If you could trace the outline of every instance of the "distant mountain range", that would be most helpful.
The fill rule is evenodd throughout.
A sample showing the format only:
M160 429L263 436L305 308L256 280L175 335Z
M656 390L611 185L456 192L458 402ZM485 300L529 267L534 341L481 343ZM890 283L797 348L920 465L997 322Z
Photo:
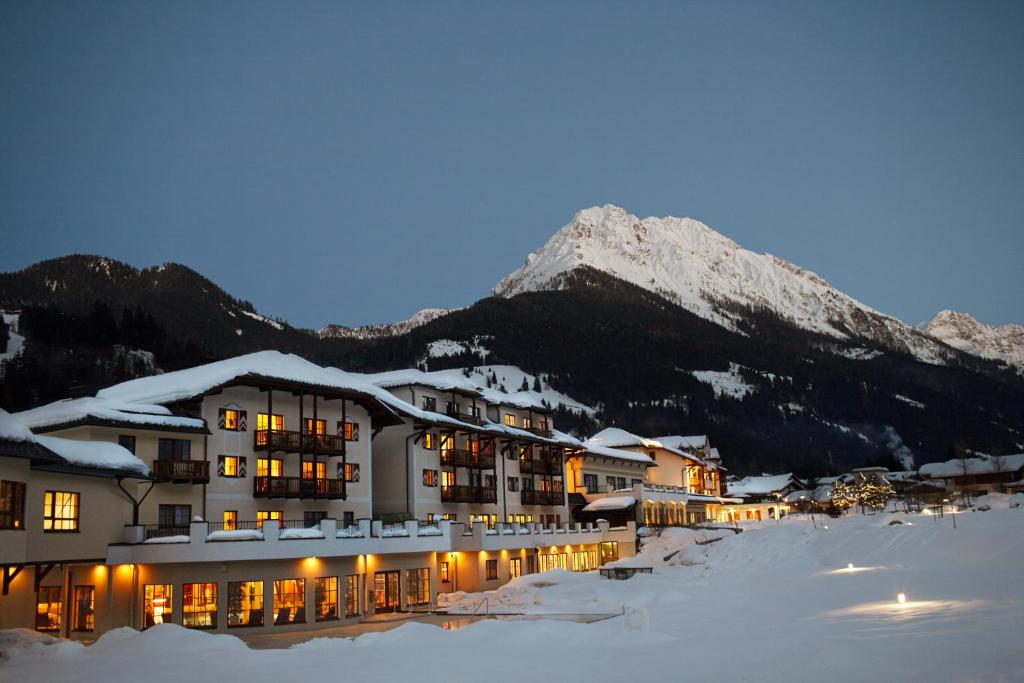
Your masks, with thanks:
M787 469L813 474L913 454L919 462L945 460L956 445L997 453L1024 451L1024 342L1020 327L987 328L966 315L943 312L923 331L870 308L834 288L818 275L771 255L752 253L695 220L674 218L638 218L615 206L582 210L522 266L496 285L493 295L461 310L427 309L402 322L351 328L334 324L310 331L261 315L253 304L234 298L211 281L181 264L141 269L103 257L75 255L41 262L15 273L0 274L0 308L19 311L22 352L5 366L0 405L18 409L137 374L179 367L259 349L275 348L355 371L374 371L419 365L432 369L504 365L520 367L553 393L565 394L596 411L559 413L559 424L586 432L601 424L622 426L639 433L708 433L736 474ZM129 365L135 349L152 352L153 363ZM7 336L0 325L0 348Z

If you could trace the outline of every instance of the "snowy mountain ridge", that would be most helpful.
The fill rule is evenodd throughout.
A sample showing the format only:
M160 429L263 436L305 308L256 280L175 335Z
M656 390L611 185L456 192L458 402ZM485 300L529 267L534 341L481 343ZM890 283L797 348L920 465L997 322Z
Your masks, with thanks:
M880 313L829 285L821 276L778 257L749 251L697 220L667 216L640 219L614 204L580 210L569 223L558 230L541 249L530 254L524 265L500 281L494 289L495 296L508 297L528 291L563 289L567 273L586 265L664 296L693 313L732 330L737 330L735 316L722 305L731 303L754 308L766 308L802 328L842 340L869 339L887 348L906 350L921 361L942 365L952 352L942 343L898 319Z
M409 319L388 323L364 325L355 328L334 324L329 324L321 328L317 333L320 338L346 338L369 339L398 336L406 333L451 312L462 309L436 308L425 308L412 315Z
M926 331L934 337L957 349L986 358L1000 360L1024 370L1024 326L1013 324L990 326L981 323L968 314L944 309L927 324Z

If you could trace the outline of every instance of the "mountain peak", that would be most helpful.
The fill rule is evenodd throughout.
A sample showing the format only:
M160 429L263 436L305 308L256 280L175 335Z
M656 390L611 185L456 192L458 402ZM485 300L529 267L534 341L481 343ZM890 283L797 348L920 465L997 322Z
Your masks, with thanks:
M583 266L599 270L663 296L693 313L732 330L737 330L735 304L750 309L767 309L801 328L843 340L870 339L883 346L908 352L927 362L942 363L950 351L904 322L885 316L836 289L817 274L774 255L753 253L698 220L670 216L639 218L622 208L611 204L582 209L540 249L530 254L524 265L500 281L493 291L496 296L509 297L523 292L564 288L568 273Z
M1013 324L998 326L989 326L980 322L969 314L950 310L942 310L927 324L926 332L953 347L972 354L1003 361L1024 369L1024 326Z

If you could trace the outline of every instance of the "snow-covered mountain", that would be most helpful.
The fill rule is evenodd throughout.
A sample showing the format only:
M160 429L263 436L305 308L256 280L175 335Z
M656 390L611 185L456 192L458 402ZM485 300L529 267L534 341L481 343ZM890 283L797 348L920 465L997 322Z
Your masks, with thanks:
M509 297L528 291L563 289L568 273L583 266L597 269L669 298L687 310L730 329L736 329L735 315L725 303L755 308L767 308L800 327L843 340L870 340L885 348L908 351L922 361L942 364L952 351L911 325L876 311L836 289L818 275L776 256L751 252L697 220L664 216L640 219L617 206L607 205L581 210L569 223L557 231L541 249L529 255L524 265L500 281L493 291L496 296Z
M437 308L428 308L418 311L406 320L389 323L366 325L353 328L335 324L329 324L321 328L318 332L319 338L349 338L368 339L397 336L408 332L457 309Z
M958 349L975 355L1004 361L1024 370L1024 326L1012 324L997 326L984 325L968 314L945 310L937 314L927 326L926 331L933 336Z

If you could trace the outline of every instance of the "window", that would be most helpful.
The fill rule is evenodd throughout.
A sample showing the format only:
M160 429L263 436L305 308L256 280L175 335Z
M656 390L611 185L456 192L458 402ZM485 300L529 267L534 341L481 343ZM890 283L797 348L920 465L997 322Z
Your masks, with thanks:
M527 555L526 560L526 570L527 574L532 574L536 572L536 568L535 564L536 560L534 555Z
M594 493L598 492L598 478L596 474L588 473L584 473L582 479L583 486L587 489L588 493Z
M430 591L429 568L406 569L406 593L408 606L430 605Z
M275 613L274 624L278 625L294 623L302 623L306 622L304 601L305 593L305 579L300 579L274 580L274 607Z
M158 458L161 460L189 460L191 443L188 439L171 439L161 438L158 442Z
M455 476L455 472L451 471L442 470L441 475L441 482L442 488L446 488L450 487L455 486L456 481Z
M450 582L449 573L449 564L446 560L440 563L440 571L439 569L440 580L442 583L446 583Z
M507 479L507 488L509 492L514 492L519 490L519 477L509 476Z
M244 458L237 456L228 456L222 455L218 457L218 476L236 478L244 476L244 465L240 464L244 461Z
M498 563L497 559L487 559L486 562L486 580L496 580L498 577Z
M454 438L452 434L449 433L440 435L440 448L442 456L448 451L452 450L454 447Z
M326 479L327 464L326 461L314 461L306 460L301 463L301 473L302 479Z
M599 547L600 553L600 564L603 565L609 562L615 561L619 559L618 544L617 540L610 542L602 542Z
M506 414L504 417L504 423L506 426L515 427L517 426L516 416L512 414Z
M280 522L283 518L283 511L257 511L257 528L262 529L263 522L269 520L275 520Z
M343 528L347 528L355 525L354 511L343 511Z
M446 401L446 413L449 415L453 415L457 416L460 412L460 407L458 403L453 401Z
M283 415L275 414L272 416L272 420L268 420L268 413L258 413L257 420L257 431L266 431L268 428L274 431L284 431L284 422Z
M475 418L479 418L481 414L480 406L473 405L468 408L469 412L468 414Z
M350 421L345 421L343 429L343 433L345 441L359 441L359 423Z
M320 577L314 579L315 620L318 621L338 620L338 578L333 577Z
M436 442L435 435L430 432L426 432L424 435L423 447L428 450L432 450L436 449Z
M457 521L457 515L454 513L442 513L442 520L454 522Z
M423 409L432 412L436 412L436 398L428 396L424 396L422 401Z
M532 422L531 418L527 417L521 417L521 427L524 429L530 429L532 426Z
M228 582L227 587L228 615L227 613L228 627L240 627L263 626L264 622L264 581L243 581L241 582Z
M236 409L229 409L221 408L219 416L219 425L221 429L228 431L239 431L239 411Z
M430 523L434 523L435 521L435 514L433 513L427 513L427 522Z
M304 433L309 434L313 434L321 436L326 434L326 420L320 419L314 420L311 418L305 418L303 426Z
M283 474L283 460L277 459L257 458L257 476L262 477L281 477Z
M35 627L37 631L52 632L59 632L61 625L61 586L41 586L37 592L36 621Z
M144 586L144 629L162 623L172 623L172 596L173 588L171 584L149 584Z
M345 482L360 482L360 465L357 463L345 463Z
M519 459L521 463L526 462L532 462L532 450L530 446L519 446Z
M187 628L206 629L212 629L217 627L217 583L187 583L183 585L182 598L182 626Z
M45 532L75 532L79 530L79 492L45 491L44 496L44 509L43 528Z
M606 476L606 482L607 486L614 490L616 489L616 477L612 476Z
M545 431L549 430L548 429L548 423L546 419L540 419L538 422L538 426L540 430Z
M359 608L359 575L347 575L345 578L345 617L356 616L360 613Z
M633 478L631 480L631 486L641 485L643 483L643 479Z
M25 496L26 486L24 482L6 481L0 481L0 529L9 530L23 530L25 522Z
M510 561L510 578L516 578L522 576L522 560L519 558L511 558Z
M232 510L228 510L223 512L223 530L229 531L237 529L238 514L237 511Z
M133 454L136 454L136 437L132 435L118 435L118 444Z
M470 514L470 524L481 522L485 524L488 529L495 529L497 522L497 514Z
M496 489L496 475L492 474L484 474L484 487L490 489Z
M324 511L303 511L303 524L305 528L313 528L318 527L321 521L326 518L327 513Z
M158 524L160 528L175 528L188 529L191 518L191 505L160 504L158 510Z
M521 491L533 491L533 479L530 477L522 477L522 482Z
M431 469L423 469L422 481L424 486L431 487L437 487L437 470Z

